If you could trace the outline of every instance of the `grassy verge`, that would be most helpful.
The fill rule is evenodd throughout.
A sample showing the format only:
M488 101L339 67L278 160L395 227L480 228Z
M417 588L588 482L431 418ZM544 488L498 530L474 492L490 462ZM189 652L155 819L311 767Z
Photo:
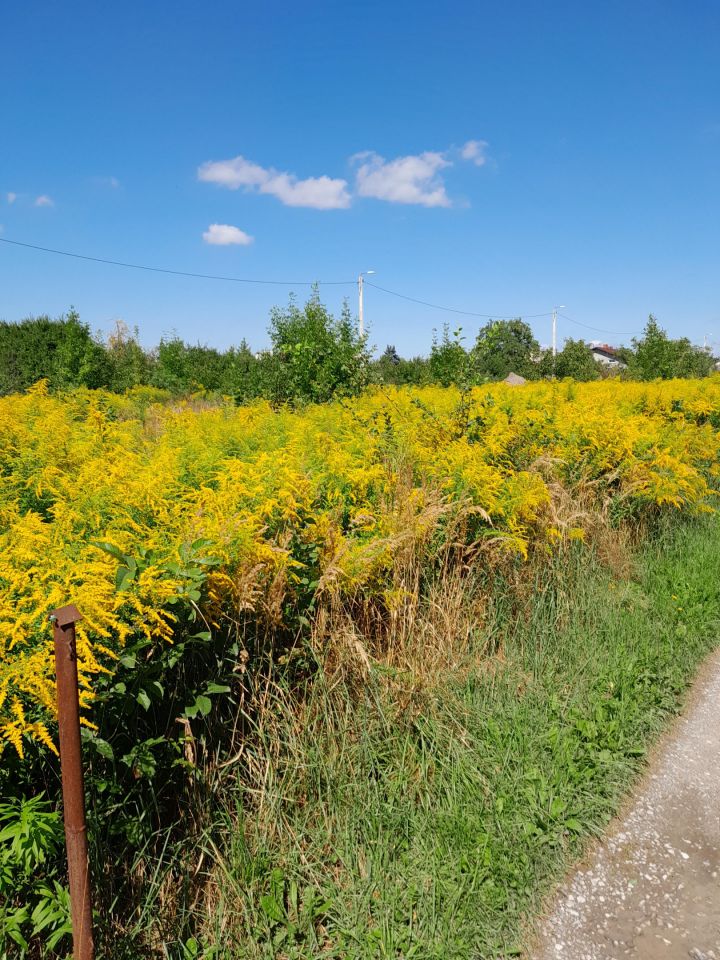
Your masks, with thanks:
M720 628L718 521L712 518L667 527L636 553L632 575L621 576L580 550L563 558L550 581L546 571L519 612L496 603L475 638L476 650L445 677L416 690L398 673L376 665L361 704L317 682L300 717L279 698L261 732L255 758L268 757L260 797L243 796L240 785L225 794L226 812L207 839L203 869L209 870L204 905L196 908L198 955L269 958L492 958L520 953L522 924L591 836L603 828L641 768L646 749L678 707L700 661L716 643Z

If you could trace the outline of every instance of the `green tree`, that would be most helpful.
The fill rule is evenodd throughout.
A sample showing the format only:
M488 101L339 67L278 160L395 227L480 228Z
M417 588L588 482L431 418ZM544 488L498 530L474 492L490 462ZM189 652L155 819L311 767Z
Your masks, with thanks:
M55 360L55 385L59 388L70 388L81 385L91 388L98 388L107 386L109 382L109 366L103 342L92 335L89 326L81 322L78 312L71 308L64 322L64 329L57 345Z
M634 363L635 359L635 352L632 346L622 345L615 349L615 353L618 360L623 364L625 364L626 370L630 370ZM604 377L606 375L606 371L605 367L601 367L601 373ZM610 371L610 375L612 375L612 371Z
M477 373L493 379L504 379L511 371L527 378L534 378L538 376L536 360L539 353L539 346L528 324L519 318L511 320L492 320L481 328L472 351Z
M27 318L17 323L0 322L0 393L6 394L23 390L41 379L47 379L52 389L61 389L83 386L94 388L109 385L109 367L103 345L91 333L87 324L81 322L77 312L71 308L68 314L55 319L45 316Z
M271 314L269 332L272 344L272 355L268 367L270 396L274 402L301 401L324 402L336 395L353 395L368 383L369 359L366 347L366 339L358 334L346 303L339 319L335 319L321 302L316 289L304 307L300 308L292 297L287 308L274 308Z
M152 386L175 393L184 393L190 389L190 383L187 358L187 348L185 344L180 338L174 336L168 339L162 338L154 354L154 362L151 376Z
M473 379L472 358L463 346L462 328L455 329L451 336L448 324L444 324L442 335L438 340L437 331L433 331L433 340L428 365L429 376L432 382L446 387L454 384L463 387L468 385Z
M176 336L167 339L163 338L157 348L152 376L152 385L176 393L185 393L202 389L212 392L220 392L227 378L227 369L232 361L231 351L222 352L214 348L203 345L189 345Z
M650 315L641 339L633 339L633 353L630 359L629 372L634 378L644 380L697 377L707 376L714 369L714 359L709 353L693 344L688 338L671 339L659 324L654 316Z
M254 353L244 338L238 347L231 347L227 352L222 384L220 389L223 394L234 397L237 403L241 403L264 396L268 396L272 377L273 359L270 351Z
M371 364L373 378L376 382L390 384L397 384L398 369L402 363L402 359L397 352L394 345L388 345L382 355Z
M144 350L139 342L137 328L131 333L124 321L118 320L115 329L106 342L110 371L110 388L116 392L122 392L138 385L147 385L151 383L154 361L153 357Z
M571 378L577 381L589 381L599 379L601 372L589 346L583 340L574 340L569 338L564 341L563 349L553 358L551 349L544 351L538 368L543 377Z
M399 355L393 345L388 345L382 355L371 363L371 378L374 383L401 385L417 385L428 383L430 379L429 368L429 361L424 357L403 358Z
M415 385L426 385L430 382L429 363L428 358L420 356L415 356L409 359L401 358L400 364L397 369L398 384Z

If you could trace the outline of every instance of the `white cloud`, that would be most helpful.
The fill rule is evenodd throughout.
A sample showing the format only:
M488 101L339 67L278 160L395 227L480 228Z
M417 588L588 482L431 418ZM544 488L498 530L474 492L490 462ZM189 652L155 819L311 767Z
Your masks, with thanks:
M203 240L207 243L213 245L241 245L246 246L253 243L254 238L235 226L224 224L211 224L203 234Z
M34 205L37 207L50 207L54 206L54 202L50 196L46 195L41 195L36 198Z
M200 166L198 170L198 179L207 182L212 182L230 189L237 189L242 186L249 188L262 186L270 177L271 171L249 161L241 156L237 156L233 159L219 162L208 161Z
M482 166L487 162L487 158L485 152L489 143L483 140L468 140L461 149L461 157L466 160L471 161L478 167Z
M13 204L16 200L18 195L14 192L7 192L6 197L8 204Z
M356 175L356 188L360 196L380 199L395 203L418 204L428 207L448 207L452 204L446 192L444 182L437 172L451 165L442 152L430 152L402 157L389 161L371 151L355 155L352 159L360 163Z
M350 206L351 199L346 180L327 176L313 177L302 180L292 174L278 171L273 168L266 168L247 160L240 155L232 159L216 162L208 161L198 168L198 179L205 182L212 182L230 189L244 189L274 196L287 206L308 207L316 209L343 209Z
M344 179L336 179L323 175L319 177L297 180L293 175L283 173L272 176L270 180L259 188L261 193L268 193L275 196L288 206L307 207L318 209L344 209L350 206L351 199Z

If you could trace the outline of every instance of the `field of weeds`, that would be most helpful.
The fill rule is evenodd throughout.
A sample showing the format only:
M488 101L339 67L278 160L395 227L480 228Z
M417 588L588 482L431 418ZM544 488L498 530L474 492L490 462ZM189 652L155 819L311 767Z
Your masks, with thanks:
M48 842L29 871L5 855L6 904L0 908L0 928L26 956L54 956L30 906L39 896L56 910L54 947L63 943L62 865L54 835L58 791L49 610L73 601L84 615L78 634L94 868L102 910L101 939L108 956L451 957L472 949L515 950L518 922L543 882L610 809L649 736L676 700L707 644L711 598L699 581L685 584L699 604L697 622L675 617L671 643L650 643L652 620L669 600L643 583L638 566L662 529L680 571L679 537L696 537L687 550L704 556L715 520L688 520L685 534L667 532L674 517L712 512L720 445L720 378L699 381L502 384L473 388L374 389L360 398L293 410L167 398L142 388L121 397L96 390L51 396L42 382L25 394L0 399L0 791L11 799L0 819L29 808ZM635 657L622 612L642 637L642 656ZM450 892L466 884L475 920ZM573 777L553 781L553 764ZM662 577L656 552L649 578ZM518 794L530 798L517 815ZM603 682L586 672L595 663Z

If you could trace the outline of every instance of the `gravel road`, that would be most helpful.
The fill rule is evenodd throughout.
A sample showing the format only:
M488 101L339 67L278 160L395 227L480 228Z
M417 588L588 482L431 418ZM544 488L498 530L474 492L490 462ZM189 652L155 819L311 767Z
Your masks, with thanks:
M720 960L720 655L715 655L706 665L692 693L684 713L652 759L649 769L626 813L616 821L605 839L591 852L585 864L562 886L547 917L539 923L535 949L529 955L534 960Z

